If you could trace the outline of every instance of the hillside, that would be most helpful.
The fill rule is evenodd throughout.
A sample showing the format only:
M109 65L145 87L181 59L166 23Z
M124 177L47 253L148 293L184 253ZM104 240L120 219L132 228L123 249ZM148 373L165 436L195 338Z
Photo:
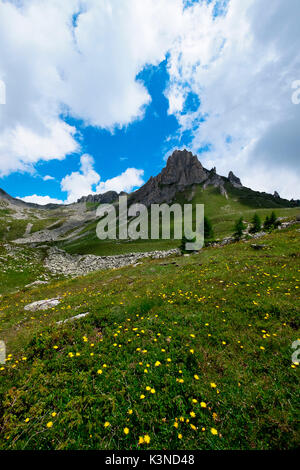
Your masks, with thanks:
M260 241L264 249L254 251L249 241L216 248L206 248L198 255L140 262L138 266L94 273L84 277L28 288L0 298L0 338L6 338L8 359L0 369L0 449L7 449L190 449L296 449L300 442L297 432L297 411L299 400L299 370L292 362L292 344L299 336L299 225L264 236ZM31 302L54 298L58 301L47 309L31 312L23 308ZM86 313L84 318L61 324L56 322Z
M277 216L289 220L299 213L298 201L290 201L280 198L278 194L273 195L257 192L243 186L239 178L231 172L225 177L218 175L215 168L208 170L203 167L196 156L189 151L175 151L169 158L165 167L158 176L150 178L148 182L136 191L128 195L128 206L134 203L142 203L148 206L153 203L190 203L194 205L200 203L205 205L205 213L212 221L216 239L221 239L232 234L234 222L241 216L249 224L256 211L263 219L275 209ZM54 245L73 254L116 255L135 252L145 252L157 250L166 250L178 247L179 240L133 240L117 241L113 240L101 241L96 236L97 217L96 210L100 203L114 203L118 212L118 193L111 191L104 194L87 196L80 199L74 204L63 206L37 206L12 198L4 192L0 193L0 240L22 244L43 244Z

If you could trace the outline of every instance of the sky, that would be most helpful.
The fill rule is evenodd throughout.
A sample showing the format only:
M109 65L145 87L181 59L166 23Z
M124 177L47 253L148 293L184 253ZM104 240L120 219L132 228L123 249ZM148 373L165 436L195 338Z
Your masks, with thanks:
M218 173L226 176L230 170L240 177L244 185L253 189L273 193L276 189L282 197L300 199L300 37L299 32L300 0L142 0L0 0L0 187L13 196L42 204L51 202L72 203L84 195L102 193L109 190L130 192L160 172L172 150L186 148L197 154L202 164L209 169L216 166Z

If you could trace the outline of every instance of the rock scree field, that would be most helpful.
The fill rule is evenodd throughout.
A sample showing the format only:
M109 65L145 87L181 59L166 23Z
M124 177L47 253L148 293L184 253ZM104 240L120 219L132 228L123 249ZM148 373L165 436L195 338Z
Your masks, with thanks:
M198 254L157 259L141 259L138 265L97 272L72 279L47 279L44 283L20 288L15 293L8 284L0 296L0 339L6 340L7 360L0 368L0 448L45 450L106 449L122 450L151 449L169 450L192 449L296 449L300 442L297 424L299 417L299 367L292 361L293 343L299 338L300 234L298 224L276 231L259 239L264 249L254 250L251 240L223 246L205 248ZM55 298L55 303L39 304L35 309L30 303ZM37 259L37 269L43 270Z

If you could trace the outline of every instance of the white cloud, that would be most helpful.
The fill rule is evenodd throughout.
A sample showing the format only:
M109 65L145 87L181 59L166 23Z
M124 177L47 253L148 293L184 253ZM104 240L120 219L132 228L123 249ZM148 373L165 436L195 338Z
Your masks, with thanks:
M81 156L80 161L80 170L64 177L61 183L61 187L62 191L66 191L68 194L66 203L75 203L80 197L92 194L97 194L112 191L120 192L122 191L129 192L133 189L142 185L144 182L142 178L144 171L133 168L129 168L120 175L106 181L100 182L100 176L94 169L94 158L86 154Z
M287 197L295 196L295 180L300 188L299 129L300 107L292 104L292 83L300 78L299 0L289 0L288 5L281 0L272 0L266 8L266 0L230 0L227 13L218 17L213 16L215 5L226 1L199 1L184 10L184 0L67 0L26 0L10 1L0 0L0 79L6 84L6 105L0 106L0 177L15 171L34 171L35 164L40 160L64 159L68 154L81 151L75 127L65 123L64 118L67 114L82 119L85 124L113 130L142 117L150 97L143 84L136 80L137 74L148 64L156 65L167 56L170 81L166 94L169 100L169 112L176 115L183 131L187 129L193 132L192 151L209 144L211 151L201 155L204 165L217 165L218 171L224 173L232 169L246 182L251 177L250 186L258 186L262 189L277 190ZM201 101L199 109L190 113L183 111L189 91L195 93ZM84 185L77 172L64 182L73 186L72 179L81 181L81 186L87 190L89 181ZM273 176L272 183L260 177L258 173L271 174L271 167ZM75 196L75 189L69 189L69 195Z
M83 120L85 124L110 129L126 125L143 116L144 108L150 101L150 97L143 84L136 80L136 75L148 64L158 64L164 57L180 27L182 0L71 0L64 2L57 0L22 0L15 2L0 0L0 78L6 85L6 105L0 108L0 177L15 171L33 171L34 166L39 160L63 159L68 154L81 151L76 138L76 129L62 121L66 113Z
M20 199L24 201L24 202L37 204L41 205L54 204L63 204L65 203L61 200L47 196L32 195L30 196L21 197L17 198Z
M104 193L108 191L113 191L120 192L124 191L129 193L135 188L139 187L145 183L142 177L145 171L134 168L129 168L120 175L101 183L97 186L96 191L98 193Z
M45 175L43 178L44 181L48 181L55 180L55 178L54 177L49 175Z
M80 172L74 172L64 178L61 182L61 187L62 191L66 191L68 194L67 203L72 203L77 201L81 196L85 196L94 193L93 188L100 180L100 176L93 168L94 162L93 158L89 155L86 154L81 156L80 161Z
M203 2L195 3L193 7L185 10L181 32L171 49L168 64L170 83L165 93L169 100L169 112L176 115L181 126L181 131L187 129L193 132L192 150L196 152L202 147L209 146L209 151L200 155L205 166L217 166L217 170L225 175L232 168L246 184L257 189L271 191L278 190L285 197L300 197L300 160L299 156L300 140L299 126L300 118L300 107L292 104L292 83L300 77L300 43L299 26L300 4L298 0L289 0L288 5L280 0L269 2L267 9L265 0L230 0L227 14L217 17L212 16L216 1L207 4ZM185 99L190 91L199 97L201 104L198 111L184 113Z
M18 2L20 6L0 0L0 78L6 83L6 105L0 107L0 176L6 175L14 171L33 171L33 166L38 160L64 159L65 155L77 151L79 147L75 139L76 128L66 124L61 118L62 106L60 65L72 49L72 40L67 22L72 10L73 0L69 2L70 7L61 6L55 1L46 2L37 0Z

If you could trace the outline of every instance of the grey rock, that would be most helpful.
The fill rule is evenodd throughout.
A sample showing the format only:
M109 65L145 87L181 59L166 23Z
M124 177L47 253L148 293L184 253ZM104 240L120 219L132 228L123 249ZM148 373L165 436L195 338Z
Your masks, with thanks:
M86 313L79 314L70 318L56 322L57 325L63 324L74 321L84 318L89 315L90 312L86 312Z
M101 194L92 195L84 196L79 199L78 199L77 203L84 203L88 202L93 203L111 204L112 203L118 199L119 195L117 192L113 191L108 191L108 192Z
M48 252L48 255L44 262L45 266L51 273L67 276L82 276L94 271L109 269L116 269L130 265L136 265L142 258L158 259L165 258L169 256L175 256L180 254L180 249L173 249L166 251L157 251L142 253L131 253L123 255L109 256L81 255L71 255L64 251L55 247L51 247Z
M25 310L34 312L40 310L47 310L56 306L60 303L60 297L55 298L43 300L34 302L25 306L24 309Z
M224 179L216 173L216 168L214 168L210 171L208 179L204 182L203 188L205 189L209 186L211 185L219 189L220 193L227 198L229 198L228 197L224 184Z
M35 286L48 284L48 282L46 281L38 280L36 281L35 281L25 286L27 288L33 287Z
M158 176L150 178L146 184L129 196L129 202L132 204L138 202L140 202L148 206L152 204L169 203L173 200L177 192L183 191L187 187L191 186L195 184L200 184L207 180L210 172L203 167L196 156L186 150L177 150L168 158L166 167L161 172Z
M242 188L243 186L240 179L234 175L234 174L231 170L228 175L228 179L231 184L236 188Z

